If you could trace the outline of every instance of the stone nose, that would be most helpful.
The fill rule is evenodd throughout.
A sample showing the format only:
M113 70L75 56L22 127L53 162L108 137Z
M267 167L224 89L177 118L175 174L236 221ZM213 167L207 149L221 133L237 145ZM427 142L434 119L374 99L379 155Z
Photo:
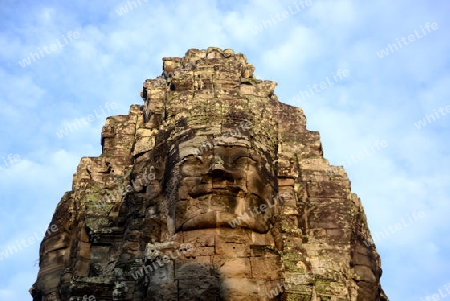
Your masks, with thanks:
M214 174L227 172L227 171L224 165L225 163L223 159L219 156L217 156L217 155L213 157L208 173L213 174L214 172Z
M214 171L226 171L226 169L223 163L224 162L216 162L212 163L209 169L209 171L210 173Z
M213 164L212 164L208 172L208 174L212 176L213 179L218 179L223 180L234 181L234 177L232 173L227 170L222 163L215 163Z

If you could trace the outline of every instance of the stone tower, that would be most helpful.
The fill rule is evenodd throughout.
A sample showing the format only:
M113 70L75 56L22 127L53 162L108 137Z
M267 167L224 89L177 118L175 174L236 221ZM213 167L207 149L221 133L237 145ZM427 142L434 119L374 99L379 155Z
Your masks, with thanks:
M330 165L323 155L319 132L306 130L306 118L301 109L280 103L274 93L275 82L257 80L253 74L254 69L243 54L211 47L206 50L189 49L184 57L163 58L163 75L144 82L141 94L145 105L132 105L129 114L109 117L102 131L102 154L98 157L83 157L73 178L73 188L63 196L55 211L51 225L57 225L58 230L44 238L40 248L40 270L36 282L30 290L34 301L87 300L210 300L383 301L388 300L380 286L380 258L372 242L365 215L359 198L351 192L350 183L343 167Z

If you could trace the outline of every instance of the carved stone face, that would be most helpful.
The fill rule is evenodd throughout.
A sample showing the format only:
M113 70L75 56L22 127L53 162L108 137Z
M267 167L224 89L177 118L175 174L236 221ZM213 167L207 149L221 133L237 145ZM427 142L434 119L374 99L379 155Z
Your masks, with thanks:
M190 155L183 158L180 166L181 182L175 215L176 231L224 227L231 228L239 227L235 219L242 216L240 226L263 234L269 230L270 220L273 215L273 208L269 207L268 202L272 205L273 184L262 174L262 164L269 161L255 151L242 146L214 146L214 148L206 151L198 156Z

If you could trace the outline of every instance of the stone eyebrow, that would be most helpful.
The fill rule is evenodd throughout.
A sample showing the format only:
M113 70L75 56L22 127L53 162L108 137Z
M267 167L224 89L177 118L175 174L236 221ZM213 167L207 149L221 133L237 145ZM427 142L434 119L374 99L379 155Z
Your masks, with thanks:
M183 157L180 161L187 161L187 160L192 158L197 160L201 162L202 163L203 163L203 159L202 161L201 156L198 156L191 154L188 155Z
M232 162L234 163L238 160L242 158L248 158L255 162L257 161L250 155L241 155L239 156L234 159L233 160Z

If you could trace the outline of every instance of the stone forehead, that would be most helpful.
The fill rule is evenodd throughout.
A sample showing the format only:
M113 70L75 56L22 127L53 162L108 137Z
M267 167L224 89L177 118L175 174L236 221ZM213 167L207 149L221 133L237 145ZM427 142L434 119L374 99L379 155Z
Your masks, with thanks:
M196 157L203 156L210 156L214 154L230 156L236 156L249 155L257 157L263 155L267 155L253 143L248 138L244 139L231 136L218 136L214 137L202 136L195 136L178 144L178 146L173 149L178 151L180 159L184 158L191 155Z

